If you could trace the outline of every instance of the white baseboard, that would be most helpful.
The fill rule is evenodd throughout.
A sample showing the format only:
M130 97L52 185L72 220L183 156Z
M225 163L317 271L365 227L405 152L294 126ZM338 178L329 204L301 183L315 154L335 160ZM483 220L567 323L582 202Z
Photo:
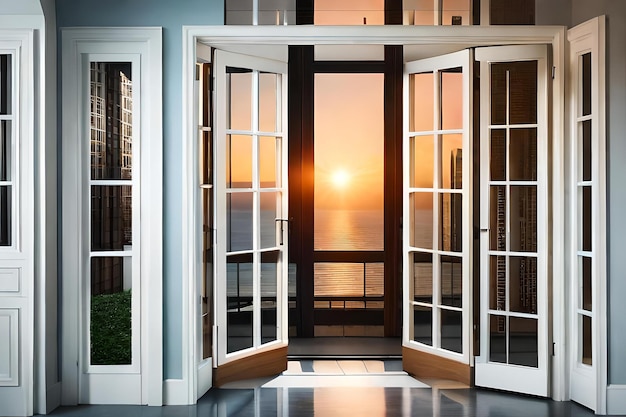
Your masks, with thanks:
M187 381L180 379L168 379L163 382L163 405L191 405L189 401L188 385Z
M626 385L618 385L612 384L607 387L607 414L610 415L620 414L621 415L626 414Z

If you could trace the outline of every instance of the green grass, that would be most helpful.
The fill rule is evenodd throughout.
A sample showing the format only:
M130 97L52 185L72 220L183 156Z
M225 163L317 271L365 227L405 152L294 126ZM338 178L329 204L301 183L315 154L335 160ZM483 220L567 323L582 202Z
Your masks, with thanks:
M112 365L131 364L131 290L117 293L92 296L91 303L91 365Z

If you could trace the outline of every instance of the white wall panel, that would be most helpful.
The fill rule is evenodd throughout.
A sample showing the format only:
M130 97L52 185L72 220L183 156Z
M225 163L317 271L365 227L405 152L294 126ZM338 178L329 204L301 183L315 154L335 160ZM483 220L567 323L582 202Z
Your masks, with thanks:
M0 309L0 386L19 386L18 372L19 358L19 341L18 337L19 323L19 309Z

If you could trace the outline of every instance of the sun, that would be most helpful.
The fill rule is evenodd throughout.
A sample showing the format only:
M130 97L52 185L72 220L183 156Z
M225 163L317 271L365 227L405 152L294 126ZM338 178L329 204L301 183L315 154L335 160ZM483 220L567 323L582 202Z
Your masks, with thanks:
M349 183L350 179L350 177L348 173L344 170L340 169L341 170L336 170L332 175L332 182L336 188L343 188Z

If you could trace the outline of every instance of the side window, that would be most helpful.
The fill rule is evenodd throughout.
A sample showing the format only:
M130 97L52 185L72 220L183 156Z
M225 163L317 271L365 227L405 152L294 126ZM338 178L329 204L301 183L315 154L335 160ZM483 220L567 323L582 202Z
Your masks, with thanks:
M15 191L14 157L15 143L14 137L15 125L15 111L14 107L15 93L13 90L13 55L9 53L2 53L0 50L0 247L12 246L13 242L13 194Z

